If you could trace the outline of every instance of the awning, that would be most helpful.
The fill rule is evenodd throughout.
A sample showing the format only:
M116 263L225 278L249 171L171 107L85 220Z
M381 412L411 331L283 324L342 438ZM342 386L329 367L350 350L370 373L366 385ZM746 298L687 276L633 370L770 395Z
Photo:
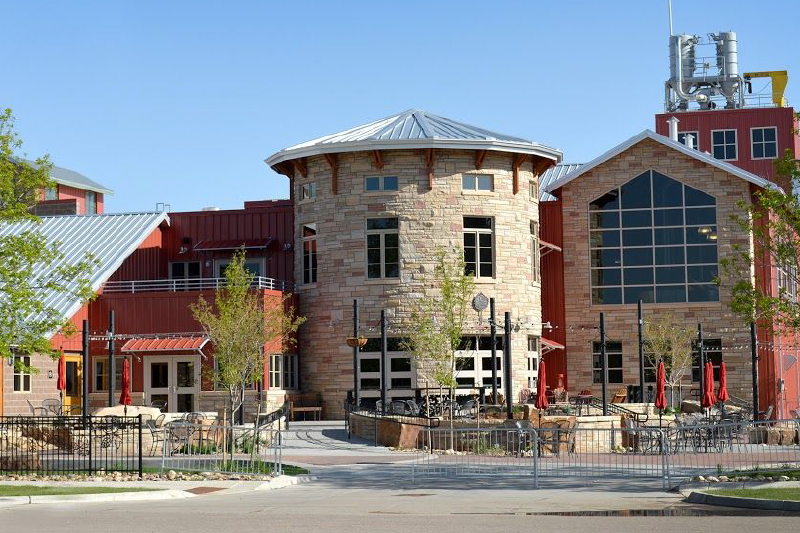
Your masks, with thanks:
M201 241L194 245L193 249L196 251L219 251L236 250L243 247L248 250L257 249L265 249L270 246L275 239L271 237L266 239L242 239L220 240L209 240Z
M159 353L170 352L193 351L202 354L202 349L210 340L204 336L178 336L176 337L145 337L131 338L125 343L121 349L122 353Z
M541 340L542 349L541 350L542 354L545 354L556 349L562 349L560 350L566 349L564 345L552 340L542 337Z

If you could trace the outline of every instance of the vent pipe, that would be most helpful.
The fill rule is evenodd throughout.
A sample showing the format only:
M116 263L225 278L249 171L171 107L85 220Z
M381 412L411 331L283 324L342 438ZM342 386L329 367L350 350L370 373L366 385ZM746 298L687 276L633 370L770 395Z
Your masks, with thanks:
M667 121L669 126L669 137L674 141L678 141L678 126L679 120L675 116L671 116Z
M685 144L688 147L686 148L695 149L695 140L693 135L689 134L688 134L686 135L685 136Z

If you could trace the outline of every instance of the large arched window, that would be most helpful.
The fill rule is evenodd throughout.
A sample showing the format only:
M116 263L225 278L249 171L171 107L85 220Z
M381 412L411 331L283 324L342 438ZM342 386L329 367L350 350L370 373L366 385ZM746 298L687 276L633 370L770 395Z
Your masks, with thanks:
M589 203L592 304L635 304L639 299L647 303L709 302L719 300L718 288L713 281L718 272L716 202L713 196L688 186L655 171L648 171Z

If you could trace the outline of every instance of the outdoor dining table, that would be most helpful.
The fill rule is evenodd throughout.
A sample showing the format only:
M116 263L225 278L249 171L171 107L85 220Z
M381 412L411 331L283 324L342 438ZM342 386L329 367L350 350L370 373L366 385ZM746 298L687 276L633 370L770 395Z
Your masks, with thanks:
M588 411L588 407L590 406L593 399L593 395L583 395L579 394L575 399L576 403L576 407L578 408L578 416L582 416L584 406L586 406Z

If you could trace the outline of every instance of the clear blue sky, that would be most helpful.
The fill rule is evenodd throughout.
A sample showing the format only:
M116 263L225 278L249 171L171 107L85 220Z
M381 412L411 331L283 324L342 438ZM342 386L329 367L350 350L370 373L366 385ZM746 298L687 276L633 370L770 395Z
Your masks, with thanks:
M654 128L653 114L662 110L663 82L669 75L666 0L577 0L509 2L429 1L244 2L178 1L79 2L1 1L5 55L0 83L0 107L12 107L29 156L49 153L56 164L76 170L116 191L107 201L107 211L152 210L157 202L169 202L174 210L194 210L204 206L241 207L243 200L286 197L289 183L262 162L280 148L415 107L486 128L524 137L562 149L568 162L585 162L644 128ZM797 40L800 4L797 0L705 2L674 0L675 31L702 34L724 30L738 31L740 70L789 70L788 100L800 108L800 57Z

